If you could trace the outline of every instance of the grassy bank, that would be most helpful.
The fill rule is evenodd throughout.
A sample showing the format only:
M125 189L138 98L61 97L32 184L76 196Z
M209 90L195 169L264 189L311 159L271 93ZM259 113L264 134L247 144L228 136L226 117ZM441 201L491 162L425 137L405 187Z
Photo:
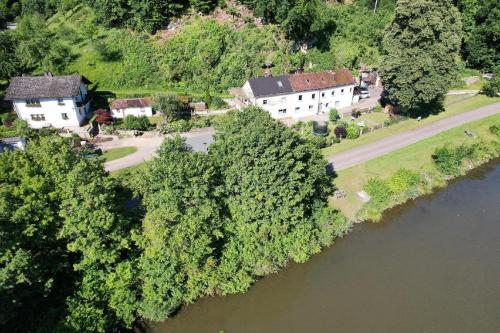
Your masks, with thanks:
M455 128L399 150L339 172L338 176L334 181L338 189L346 192L346 197L342 199L330 199L331 205L340 210L348 217L352 219L360 219L359 213L363 206L363 202L357 197L357 192L362 190L371 178L377 177L381 179L387 179L393 175L402 168L427 176L427 181L431 183L428 189L423 188L419 189L423 191L430 190L435 187L446 185L445 177L439 173L431 157L437 148L447 145L454 147L482 142L489 146L493 140L499 140L496 136L490 132L489 128L494 124L500 125L500 115L496 115ZM466 129L474 133L475 137L469 137L463 133ZM475 161L480 163L485 161Z
M104 151L102 156L105 160L107 162L114 160L119 159L134 153L137 151L137 147L121 147L119 148L115 148Z
M341 142L330 147L323 149L322 152L325 156L349 150L356 147L410 130L427 125L445 118L495 103L500 102L500 97L492 98L482 95L478 95L473 97L453 96L447 97L445 111L436 115L432 115L420 121L420 122L415 119L411 119L365 134L359 138L354 140L344 140Z

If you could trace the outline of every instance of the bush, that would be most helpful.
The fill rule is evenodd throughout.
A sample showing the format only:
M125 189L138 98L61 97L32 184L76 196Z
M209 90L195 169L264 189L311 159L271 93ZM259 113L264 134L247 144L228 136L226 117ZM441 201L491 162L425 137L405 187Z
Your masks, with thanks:
M334 123L336 123L340 118L338 111L334 108L329 111L329 120Z
M188 121L184 119L180 119L178 120L170 122L167 122L161 125L159 130L161 135L162 134L164 135L167 134L186 132L189 131L192 127L191 123Z
M393 193L391 189L388 185L387 182L377 177L370 179L365 186L364 189L368 194L371 198L371 203L379 207L384 207L390 203L390 200Z
M211 96L211 100L209 104L207 101L207 103L210 109L223 109L229 106L228 105L222 98L221 98L217 96Z
M493 97L497 96L500 92L500 73L496 74L495 74L493 78L486 83L483 88L483 93L488 96Z
M415 188L419 184L420 178L419 174L407 169L403 168L399 170L388 179L387 184L391 191L395 193L405 193Z
M191 128L203 128L210 127L211 125L211 119L208 117L193 117L195 118L191 118L189 122L190 122Z
M361 111L354 109L351 113L352 117L357 118L361 117L362 114Z
M339 126L339 124L338 124L334 131L335 136L339 139L343 139L347 137L347 131L345 127Z
M345 136L349 139L355 139L359 138L360 134L360 130L358 126L355 124L351 124L347 127L346 132L347 130L347 136Z
M468 146L462 145L455 148L446 147L438 148L432 156L433 160L436 164L439 171L446 175L451 176L459 176L462 172L462 168L463 162L467 159L472 159L478 150L479 146Z
M495 135L500 137L500 125L492 125L489 129L491 133Z
M373 112L378 112L376 113L381 112L382 112L382 107L379 103L373 110Z
M124 128L130 130L148 130L151 125L148 118L146 116L142 116L138 117L131 115L127 115L124 119L123 124Z

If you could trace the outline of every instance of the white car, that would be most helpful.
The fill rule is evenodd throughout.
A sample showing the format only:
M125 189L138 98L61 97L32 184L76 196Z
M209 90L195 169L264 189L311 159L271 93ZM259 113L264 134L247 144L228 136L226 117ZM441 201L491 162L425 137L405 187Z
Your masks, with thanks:
M370 92L366 90L362 90L364 91L361 91L360 95L360 99L364 99L372 97L371 96Z

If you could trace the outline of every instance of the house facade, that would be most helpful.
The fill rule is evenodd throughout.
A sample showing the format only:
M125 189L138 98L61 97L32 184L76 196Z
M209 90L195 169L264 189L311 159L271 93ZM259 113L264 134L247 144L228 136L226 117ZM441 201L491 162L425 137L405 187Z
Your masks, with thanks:
M84 77L78 75L64 76L56 76L48 73L43 76L33 77L13 77L5 95L5 100L12 101L14 109L20 119L26 120L31 128L37 128L52 127L55 128L71 128L82 126L90 118L91 114L90 100L86 86L91 82Z
M356 84L356 80L348 70L343 69L335 72L328 71L280 76L273 76L254 78L248 80L241 90L243 95L239 97L245 105L255 105L261 107L270 113L273 118L297 118L311 116L328 112L331 108L343 108L351 105L353 101L354 88Z
M149 98L135 98L133 99L117 99L113 101L110 106L111 111L113 118L124 118L128 115L138 116L143 116L152 117L153 113L151 105L151 102Z

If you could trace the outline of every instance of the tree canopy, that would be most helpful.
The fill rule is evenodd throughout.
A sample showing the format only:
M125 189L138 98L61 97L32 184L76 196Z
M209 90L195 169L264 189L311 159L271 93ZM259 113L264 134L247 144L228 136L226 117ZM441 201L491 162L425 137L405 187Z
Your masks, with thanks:
M459 12L453 5L450 0L401 0L397 2L395 16L384 37L384 48L385 53L380 70L384 82L384 86L393 102L409 109L414 109L424 105L438 101L446 92L456 77L456 63L461 43L461 21Z

